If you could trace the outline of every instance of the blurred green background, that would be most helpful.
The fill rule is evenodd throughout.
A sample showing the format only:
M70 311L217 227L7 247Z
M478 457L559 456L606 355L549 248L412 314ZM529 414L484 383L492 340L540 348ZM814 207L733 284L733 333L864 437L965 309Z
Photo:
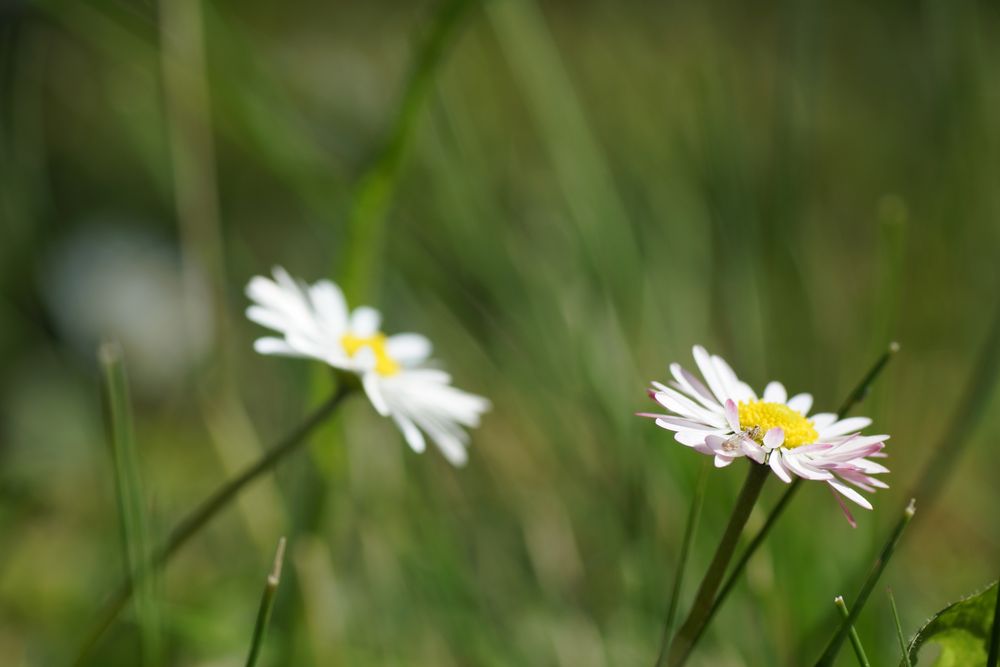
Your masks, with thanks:
M210 491L297 423L332 383L318 363L255 356L250 343L261 331L243 318L245 282L279 263L308 281L330 276L385 312L387 331L424 331L460 387L491 397L495 407L474 435L469 466L453 470L435 450L418 457L363 400L355 400L303 450L224 513L165 570L154 596L160 644L140 661L149 665L240 665L245 658L261 588L279 534L290 537L287 567L261 665L652 665L692 487L702 460L633 412L650 407L643 388L700 343L721 354L758 390L773 377L816 396L818 410L834 410L890 339L903 348L859 410L889 434L890 486L851 530L823 487L807 484L757 557L690 665L811 665L834 628L833 596L851 597L935 449L950 442L951 420L988 333L1000 283L1000 12L995 4L958 1L725 3L463 1L354 3L168 0L5 0L0 7L0 651L4 665L68 664L124 566L95 349L103 337L122 341L132 384L148 529L158 539ZM882 583L893 586L908 634L937 609L993 579L1000 559L996 442L998 397L979 385L986 411L937 496L918 500L918 514ZM685 591L683 611L712 553L744 474L736 465L712 474ZM899 654L882 585L858 625L874 664L895 664ZM141 635L131 606L93 654L93 665L137 665ZM774 479L750 521L757 528L784 488Z

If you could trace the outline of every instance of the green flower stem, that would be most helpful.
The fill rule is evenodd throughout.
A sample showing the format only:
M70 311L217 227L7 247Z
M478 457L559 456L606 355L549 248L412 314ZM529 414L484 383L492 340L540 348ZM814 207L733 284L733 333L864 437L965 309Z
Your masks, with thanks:
M266 580L256 621L249 654L246 663L246 667L254 667L257 661L270 620L275 596L280 580L286 541L283 536L279 541L272 569Z
M870 663L866 655L856 630L852 623L849 627L849 636L857 658L860 667L871 667ZM834 601L835 605L837 606L845 620L849 618L850 614L845 602L842 596L837 596Z
M688 516L682 540L681 551L675 573L670 600L661 638L661 642L656 665L658 667L665 665L682 586L683 576L685 571L705 494L709 471L711 464L707 459L702 464Z
M803 479L797 477L789 486L769 514L764 524L745 549L722 586L703 625L698 629L692 644L697 643L739 580L750 559L763 543L769 533L801 486ZM900 349L898 343L892 342L847 397L836 414L839 420L844 418L854 406L867 396L874 382L892 358Z
M915 502L912 498L894 529L861 589L857 597L857 601L850 613L844 619L822 655L816 663L816 667L828 667L832 665L841 646L852 628L877 582L887 565L905 529L915 513Z
M902 654L902 663L904 667L911 667L911 663L904 636L896 603L891 588L887 587L887 592L889 599L892 613L896 630L897 637Z
M273 468L276 464L305 443L308 435L334 412L353 390L351 385L342 383L337 392L318 408L299 426L242 473L220 488L179 523L166 542L155 554L138 577L128 577L107 602L98 622L85 640L74 664L81 665L117 617L134 592L136 582L149 572L163 566L195 535L203 528L249 484Z
M766 466L749 461L747 477L731 514L728 524L711 563L697 591L691 611L675 637L668 652L668 666L677 667L685 662L694 644L695 637L709 615L716 593L735 550L739 538L771 470Z

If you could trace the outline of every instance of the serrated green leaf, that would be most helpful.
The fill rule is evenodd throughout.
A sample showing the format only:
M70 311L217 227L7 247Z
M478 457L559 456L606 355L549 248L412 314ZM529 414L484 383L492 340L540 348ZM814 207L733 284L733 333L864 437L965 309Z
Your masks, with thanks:
M986 664L989 638L995 612L998 581L994 582L980 592L955 602L934 615L917 633L909 645L908 652L912 664L916 665L919 651L925 643L935 643L941 647L941 652L933 667L978 667Z

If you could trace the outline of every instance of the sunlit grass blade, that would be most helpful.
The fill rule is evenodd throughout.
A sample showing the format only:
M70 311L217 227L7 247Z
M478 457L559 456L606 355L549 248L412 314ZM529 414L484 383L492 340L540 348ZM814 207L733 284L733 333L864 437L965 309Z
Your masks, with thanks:
M896 631L897 637L902 655L901 661L904 667L911 667L907 646L903 632L894 596L890 587L886 587Z
M693 644L696 644L739 580L749 561L763 543L802 484L802 478L796 478L789 486L769 513L763 525L742 553L723 584L704 623L695 636ZM845 399L837 413L838 419L844 418L852 409L868 395L874 382L900 348L898 343L892 342Z
M859 593L854 607L844 619L822 655L816 663L817 667L826 667L833 664L841 645L847 637L880 577L886 568L905 529L915 514L915 501L911 499L881 552Z
M350 299L367 299L382 249L385 217L406 152L410 144L426 99L445 55L468 11L477 4L476 0L443 0L435 12L427 34L416 53L396 112L395 119L378 153L358 184L347 221L347 241L343 246L349 253L343 258L344 264L341 282Z
M257 661L269 623L276 593L280 580L286 543L286 539L282 537L279 541L271 571L267 577L259 608L254 630L250 649L246 663L246 667L254 667Z
M145 576L143 571L150 556L150 537L137 454L130 396L122 349L118 343L108 342L100 347L98 354L103 376L109 437L114 471L115 492L119 513L126 577L138 583L135 594L135 608L140 637L142 664L155 665L159 660L161 641L154 578Z
M180 522L163 545L153 555L148 569L154 570L163 566L195 535L199 532L249 484L271 469L288 455L303 445L309 435L334 412L353 390L350 386L342 385L335 394L319 407L301 424L241 474L221 487ZM129 577L109 599L94 626L82 644L75 664L82 664L88 655L117 617L135 591L135 584L143 578Z
M849 625L849 637L860 667L870 667L870 663L863 648L861 641L853 624ZM845 621L850 617L850 613L842 596L837 596L834 601L842 616Z
M696 485L686 523L677 564L670 598L661 638L661 642L656 665L660 667L665 664L680 597L684 575L705 494L710 466L709 461L704 461L702 465Z

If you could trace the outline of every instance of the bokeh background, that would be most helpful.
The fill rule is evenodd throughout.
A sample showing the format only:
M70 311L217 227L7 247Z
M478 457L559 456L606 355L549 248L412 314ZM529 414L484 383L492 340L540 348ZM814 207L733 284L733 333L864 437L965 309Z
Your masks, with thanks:
M242 288L277 263L309 281L329 276L386 313L388 331L425 331L460 386L491 397L495 407L474 435L469 466L454 470L434 451L415 456L390 424L359 399L187 546L157 582L157 637L141 657L136 615L130 607L91 657L94 665L240 665L244 660L265 574L279 535L290 537L286 569L261 665L652 665L692 489L702 460L633 412L649 408L643 388L699 342L724 356L755 387L775 377L833 411L891 339L903 347L859 410L890 434L890 485L851 529L824 488L809 484L795 499L690 665L810 665L834 629L833 596L851 597L934 453L959 443L942 484L925 499L883 581L894 588L907 634L945 604L991 581L1000 558L996 441L1000 419L990 371L967 387L988 342L1000 281L1000 16L996 4L957 0L898 2L661 3L492 1L287 3L222 0L5 0L0 10L0 651L4 665L67 665L124 565L96 354L101 339L121 340L132 386L147 525L158 539L191 507L286 431L329 392L333 379L315 363L255 356ZM744 472L736 465L712 473L684 595L685 607L719 537ZM875 665L899 660L888 602L880 585L858 628ZM773 480L749 524L758 528L783 487ZM982 419L951 417L972 398Z

